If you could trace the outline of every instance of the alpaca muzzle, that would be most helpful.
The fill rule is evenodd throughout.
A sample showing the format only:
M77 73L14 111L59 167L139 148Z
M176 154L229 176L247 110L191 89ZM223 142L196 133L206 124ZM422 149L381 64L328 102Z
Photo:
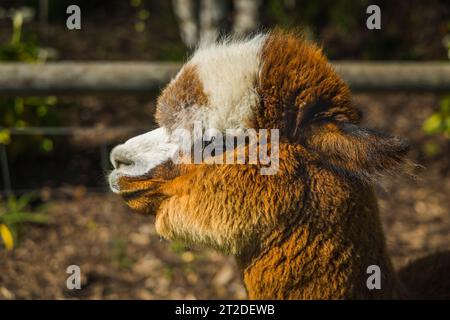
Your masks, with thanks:
M124 192L121 181L126 180L136 181L149 179L147 178L165 179L165 177L158 177L158 173L160 174L164 172L163 168L167 167L171 163L171 159L179 148L178 145L169 141L169 135L164 127L157 129L130 139L123 144L116 146L112 151L110 155L110 160L114 168L109 177L109 184L112 191L120 194Z

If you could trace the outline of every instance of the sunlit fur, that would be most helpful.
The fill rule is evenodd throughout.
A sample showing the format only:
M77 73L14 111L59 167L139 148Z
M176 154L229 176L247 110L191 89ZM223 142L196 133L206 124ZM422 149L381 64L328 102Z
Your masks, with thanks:
M192 245L210 247L235 255L250 299L362 299L367 298L450 297L450 281L444 276L450 265L450 259L430 260L427 270L442 281L442 286L411 286L411 272L405 272L406 286L415 290L408 291L392 268L386 249L372 184L378 175L392 170L404 161L409 146L404 140L383 135L359 126L360 114L351 104L350 91L317 47L294 34L274 32L242 43L228 42L199 50L161 94L156 115L157 124L170 132L178 128L190 128L195 120L204 120L207 126L217 125L221 130L228 128L280 129L280 163L277 175L265 176L260 174L260 165L175 165L169 159L142 176L121 175L118 181L120 191L131 208L156 215L156 228L159 234L168 239L182 240ZM374 264L381 267L381 290L369 290L366 285L368 266Z

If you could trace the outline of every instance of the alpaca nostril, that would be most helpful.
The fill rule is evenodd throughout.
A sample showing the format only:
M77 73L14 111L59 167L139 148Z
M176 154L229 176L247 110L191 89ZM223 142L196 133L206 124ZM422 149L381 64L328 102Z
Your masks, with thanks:
M133 165L133 161L115 160L115 168L119 169L122 166L129 166Z
M132 161L128 154L124 149L119 146L114 149L111 153L111 162L115 169L120 169L118 168L132 166L134 165L133 159Z

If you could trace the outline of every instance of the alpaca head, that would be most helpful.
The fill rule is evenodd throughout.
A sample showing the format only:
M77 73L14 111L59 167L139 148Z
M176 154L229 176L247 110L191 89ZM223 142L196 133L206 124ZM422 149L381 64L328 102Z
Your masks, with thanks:
M278 32L241 41L228 41L199 48L165 89L158 100L156 116L157 129L131 139L112 150L111 157L114 169L109 178L111 189L120 194L133 210L156 215L156 229L163 237L216 248L236 254L253 249L267 239L275 229L283 225L287 228L311 210L321 210L310 199L319 199L334 194L338 185L367 184L378 174L391 169L401 161L407 150L407 144L398 138L385 136L359 126L360 114L351 104L348 87L339 77L316 46L295 35ZM269 163L257 157L256 162L250 162L250 131L256 139L258 152L264 148L270 150ZM227 129L247 137L229 148L210 148L225 140ZM247 162L229 164L224 160L227 156L236 157L242 151ZM276 162L275 171L263 175L261 169L272 166ZM266 140L258 140L262 135L262 129L270 130ZM195 138L195 130L203 131L199 138ZM350 191L341 197L353 197ZM325 205L339 205L339 200ZM200 154L198 161L191 161Z

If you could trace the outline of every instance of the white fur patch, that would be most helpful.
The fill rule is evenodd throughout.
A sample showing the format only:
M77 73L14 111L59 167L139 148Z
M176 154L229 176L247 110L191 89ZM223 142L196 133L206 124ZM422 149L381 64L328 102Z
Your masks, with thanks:
M259 97L255 88L260 69L261 51L267 36L259 35L249 40L241 41L230 40L200 47L189 62L195 65L205 93L208 97L208 105L204 106L192 105L177 114L176 128L190 128L195 121L200 121L205 129L212 128L225 133L227 129L246 129L245 123L252 115L259 102ZM117 181L123 176L134 177L145 176L153 168L169 159L174 157L178 150L182 150L191 146L181 146L172 142L169 134L165 128L160 128L131 139L113 149L110 157L115 169L110 175L109 180L112 191L117 193L121 192ZM172 81L177 81L180 74Z
M172 158L177 151L179 147L178 145L169 141L170 137L165 128L159 128L157 129L130 139L123 144L115 147L110 154L110 160L115 168L109 177L110 186L113 192L119 193L120 189L118 183L119 178L123 176L132 177L137 177L146 175L150 170L159 165Z
M259 98L255 88L260 67L261 51L267 36L259 35L249 40L243 41L226 41L219 43L202 46L196 51L189 63L196 65L197 71L205 93L208 97L208 105L201 108L196 108L194 117L205 122L205 128L214 128L223 132L227 129L245 128L245 121L250 118L258 104ZM187 117L193 116L186 112Z

